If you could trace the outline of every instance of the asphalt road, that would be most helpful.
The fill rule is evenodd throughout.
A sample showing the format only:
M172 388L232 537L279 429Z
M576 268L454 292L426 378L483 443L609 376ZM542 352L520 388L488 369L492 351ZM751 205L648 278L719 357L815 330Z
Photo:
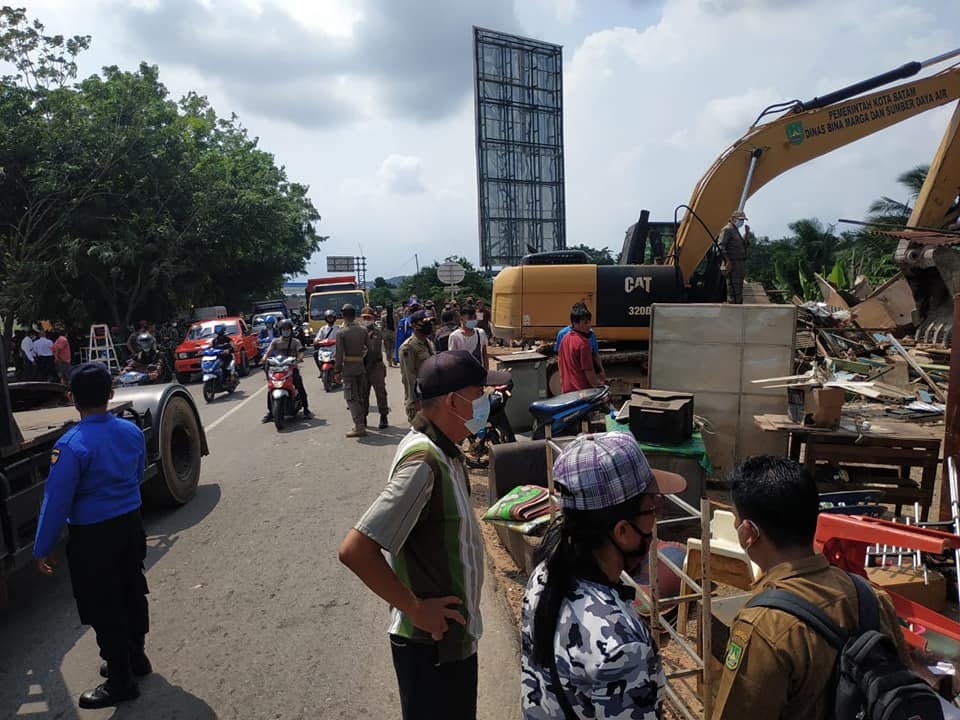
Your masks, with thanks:
M324 394L310 358L303 373L315 419L296 422L282 433L259 421L265 410L264 380L259 372L244 379L238 392L205 406L197 384L190 385L207 431L211 454L204 459L198 495L182 509L146 512L151 628L146 647L156 672L141 682L142 697L112 710L80 711L75 703L81 692L98 683L99 656L92 630L79 624L61 549L61 566L53 578L44 578L29 568L12 579L9 607L0 612L0 718L115 718L201 720L212 718L399 718L400 713L387 635L388 608L337 561L336 550L342 537L384 485L386 471L406 427L375 431L362 441L344 439L350 420L340 393ZM519 717L519 669L513 620L489 581L483 590L484 636L480 644L479 716L485 720ZM388 379L394 422L404 421L399 371L390 369Z

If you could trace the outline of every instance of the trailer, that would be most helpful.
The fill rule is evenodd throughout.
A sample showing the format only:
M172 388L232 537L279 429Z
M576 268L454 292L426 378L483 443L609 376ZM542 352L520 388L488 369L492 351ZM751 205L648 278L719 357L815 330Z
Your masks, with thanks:
M4 602L7 579L19 569L32 563L32 550L53 446L65 432L80 420L76 409L68 403L64 386L52 383L8 383L4 374L0 374L0 607ZM205 433L193 398L183 385L173 384L117 389L107 411L137 425L145 435L147 466L141 490L145 506L177 507L186 504L194 495L199 481L202 457L209 453ZM0 364L5 360L0 348Z

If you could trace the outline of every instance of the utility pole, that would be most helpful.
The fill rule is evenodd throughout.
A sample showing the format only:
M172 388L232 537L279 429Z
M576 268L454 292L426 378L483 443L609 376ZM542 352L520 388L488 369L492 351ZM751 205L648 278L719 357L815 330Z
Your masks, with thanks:
M418 258L418 254L415 253L414 257L415 259L416 267L416 271L418 275L420 271L419 261Z

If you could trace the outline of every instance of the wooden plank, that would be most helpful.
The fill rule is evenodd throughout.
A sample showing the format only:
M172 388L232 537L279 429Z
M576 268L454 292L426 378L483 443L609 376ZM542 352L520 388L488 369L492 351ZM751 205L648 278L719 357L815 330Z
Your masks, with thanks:
M930 377L923 369L917 361L909 354L892 334L888 334L887 338L894 350L900 354L917 374L926 382L937 397L940 402L946 403L946 396L941 389Z

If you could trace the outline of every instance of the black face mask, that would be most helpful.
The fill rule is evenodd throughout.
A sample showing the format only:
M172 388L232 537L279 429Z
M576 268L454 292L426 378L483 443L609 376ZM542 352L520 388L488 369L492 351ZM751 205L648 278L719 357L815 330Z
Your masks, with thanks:
M653 534L644 532L631 521L626 521L631 527L642 539L640 548L633 550L625 550L610 537L611 541L620 554L623 562L625 571L629 574L634 573L642 564L648 555Z
M427 335L431 335L433 332L433 323L422 323L418 329L422 334Z

